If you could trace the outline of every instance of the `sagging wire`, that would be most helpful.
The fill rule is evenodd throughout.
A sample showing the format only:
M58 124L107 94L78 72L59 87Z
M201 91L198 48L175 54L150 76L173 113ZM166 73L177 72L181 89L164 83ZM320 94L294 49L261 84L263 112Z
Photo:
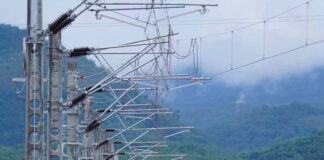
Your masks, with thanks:
M307 1L306 12L307 17L306 18L306 42L305 42L307 46L309 42L309 15L310 1Z
M264 58L254 61L252 61L248 63L232 68L234 69L225 70L221 72L213 74L206 76L211 78L213 77L217 77L233 71L248 67L264 61L268 60L281 56L286 55L295 51L296 51L312 46L317 45L323 43L324 43L324 39L321 40L315 41L308 44L303 44L305 45L298 46L295 48L278 53L271 56L268 56Z
M235 40L234 37L235 33L233 30L231 33L231 39L230 54L230 69L231 71L234 67L234 55L235 49L234 51L234 46L235 42L234 44Z
M266 55L267 49L267 21L264 21L263 26L263 52L262 59L265 59L267 54Z
M238 31L247 29L263 23L264 23L264 21L270 22L272 20L278 18L282 17L281 16L293 11L306 5L312 1L313 0L307 0L306 2L299 4L295 6L277 14L269 17L265 18L264 19L257 22L240 27L236 28L237 29L232 29L228 31L218 33L214 34L211 34L199 37L200 38L212 38L221 36L226 34L230 34L233 31L237 32ZM186 39L180 39L183 40L188 40Z

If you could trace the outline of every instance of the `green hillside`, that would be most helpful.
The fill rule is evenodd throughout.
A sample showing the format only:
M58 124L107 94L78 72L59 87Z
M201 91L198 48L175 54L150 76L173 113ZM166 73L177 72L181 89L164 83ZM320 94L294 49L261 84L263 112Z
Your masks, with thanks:
M292 141L275 145L272 147L259 151L253 152L249 154L241 155L242 159L251 160L323 160L324 158L324 132L321 132L317 134L317 135L309 137L297 139Z
M23 63L22 44L22 40L25 34L25 31L9 25L0 25L0 81L3 83L0 86L0 117L1 115L0 122L1 127L0 130L0 160L5 160L9 159L14 160L22 159L23 155L23 149L25 137L25 100L24 96L25 92L23 84L12 82L12 78L17 77L23 77ZM92 75L101 70L95 66L94 62L90 61L85 58L78 58L78 68L81 74L85 76ZM179 119L174 116L166 119L162 119L157 122L160 124L166 123L179 124ZM80 82L80 87L84 87L95 82L100 76L85 80ZM192 144L194 139L203 139L201 135L197 133L194 133L186 137ZM108 99L100 99L104 96L96 95L98 101L105 101ZM204 147L198 151L207 152ZM174 146L183 146L179 143L175 143ZM199 154L197 150L192 154ZM181 142L183 140L180 139L175 141Z
M287 141L307 136L309 137L324 129L324 107L321 105L310 105L307 103L294 103L286 105L244 105L240 106L232 105L214 105L210 102L208 108L201 109L198 106L193 109L188 108L184 105L178 107L175 116L159 121L160 125L166 122L176 124L187 122L185 125L192 125L196 127L191 134L185 136L180 139L173 139L167 151L184 153L188 153L190 160L234 160L242 158L256 160L269 156L279 157L285 155L286 150L291 150L291 154L298 158L307 160L317 146L324 143L323 141L311 141L312 138L301 139L281 144L277 144ZM25 129L25 109L23 84L11 82L13 77L23 77L22 39L26 31L7 25L0 25L0 80L2 84L0 87L0 136L0 156L0 160L5 160L9 159L16 160L20 160L23 155L23 148ZM86 76L94 73L98 73L98 69L93 62L81 57L78 61L80 73ZM87 86L86 81L80 81L80 87ZM323 135L322 133L314 137L316 140ZM88 79L87 83L96 81L94 79ZM304 143L306 148L298 149L299 146L304 146ZM319 156L320 153L316 151L314 155ZM259 148L269 148L260 151ZM299 152L305 150L305 152Z
M268 106L267 105L261 106L236 106L216 107L203 110L199 112L195 111L183 111L181 119L185 119L189 124L194 126L202 132L206 134L206 138L211 142L220 146L222 146L223 150L230 152L237 152L256 149L260 147L264 147L278 143L278 142L296 138L302 136L312 135L324 129L324 110L322 106L314 106L306 104L297 103L293 103L288 105Z

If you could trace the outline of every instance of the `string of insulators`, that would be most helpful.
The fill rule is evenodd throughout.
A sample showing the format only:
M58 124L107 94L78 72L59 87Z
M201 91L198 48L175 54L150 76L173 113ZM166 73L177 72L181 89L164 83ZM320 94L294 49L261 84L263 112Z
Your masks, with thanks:
M100 126L101 122L97 119L96 119L90 123L85 129L85 132L88 133Z
M99 145L95 148L97 149L101 148L100 147L109 143L109 140L107 139L105 140L98 144Z
M112 142L115 144L125 144L121 141L114 141L116 142Z
M56 34L57 33L68 26L75 20L75 16L71 16L72 14L72 10L69 10L69 11L63 14L53 22L54 23L49 24L48 29L52 34Z
M92 91L94 90L98 90L95 92L103 92L104 90L100 84L99 86L95 87L95 88L91 90L91 87L92 89L93 87L94 86L90 86L85 89L86 91L86 92L76 97L70 101L68 105L69 107L70 108L71 108L82 101L84 101L86 99L87 95L87 94L90 90Z
M82 94L76 97L72 100L70 101L69 108L71 108L82 101L87 97L87 94L85 93Z
M88 77L86 77L82 75L80 75L79 78L81 80L83 80L87 78Z
M94 86L90 86L85 88L86 91L89 92L90 90L93 91L96 90L96 92L104 92L105 91L104 88L102 87L102 85L98 85L97 87L94 88L94 89L92 89ZM91 89L92 89L92 90Z
M80 48L76 48L71 51L70 50L69 56L71 57L75 57L84 56L88 55L91 50L91 48L87 47L84 47Z
M113 156L115 155L110 155L104 160L110 160L115 157Z
M106 110L106 113L110 113L114 111L112 109L108 109L107 112L106 109L99 109L97 110L96 111L96 112L101 113L105 112Z
M99 143L97 147L95 148L98 149L102 146L108 144L110 141L107 139ZM121 141L114 141L113 144L125 144Z
M116 156L112 154L113 155L109 155L105 160L110 160ZM118 153L116 154L118 155L126 155L126 153L122 152Z
M117 130L115 129L105 129L106 132L115 132Z

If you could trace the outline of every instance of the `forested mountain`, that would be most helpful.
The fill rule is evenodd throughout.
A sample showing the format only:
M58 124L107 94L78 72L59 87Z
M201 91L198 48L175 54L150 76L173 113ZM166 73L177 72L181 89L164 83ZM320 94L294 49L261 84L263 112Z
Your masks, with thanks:
M324 69L317 69L312 72L297 76L291 76L280 81L267 81L254 86L235 86L229 87L220 82L214 81L209 83L204 86L198 86L189 88L176 92L177 101L170 101L170 108L176 112L176 116L168 120L177 123L196 126L193 132L182 139L171 144L171 150L190 154L189 159L208 159L213 160L222 159L240 159L244 158L265 159L269 155L278 156L279 153L284 151L293 145L297 145L298 140L292 142L282 143L284 141L288 141L302 137L316 135L315 139L323 135L322 133L315 135L324 128L324 85L320 85L324 78ZM14 159L18 159L22 158L25 129L25 108L23 84L11 82L13 77L23 77L23 66L22 43L25 31L15 27L6 25L0 25L0 80L2 85L0 85L0 147L0 160ZM86 59L79 59L79 67L81 74L88 75L95 73L98 71L93 62ZM324 143L320 141L316 143L302 139L301 142L305 142L310 149ZM297 152L297 149L290 153L302 158L301 159L305 158L304 154L310 154L310 152ZM14 150L7 147L15 148ZM17 148L19 152L15 152Z
M275 145L269 148L247 154L245 154L241 155L241 158L247 160L320 160L324 159L324 132L321 132L317 134L317 135L309 137L301 138L287 142Z

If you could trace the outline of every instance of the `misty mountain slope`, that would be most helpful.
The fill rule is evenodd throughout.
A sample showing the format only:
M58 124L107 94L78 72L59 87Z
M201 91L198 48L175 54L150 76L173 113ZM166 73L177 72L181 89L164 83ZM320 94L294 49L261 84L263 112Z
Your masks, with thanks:
M317 68L310 72L298 74L299 75L287 75L287 77L283 77L279 80L265 80L255 85L243 86L229 86L217 79L205 84L186 88L179 90L172 94L172 98L169 102L173 109L178 111L183 121L204 130L216 125L227 124L238 116L245 114L249 119L248 115L252 115L253 108L261 107L266 105L270 107L281 105L284 107L292 103L309 104L313 107L323 107L324 99L324 68ZM321 117L316 119L321 120Z
M17 77L23 77L23 69L22 48L22 39L24 35L24 31L17 28L8 26L0 25L0 83L1 81L0 90L0 109L0 126L0 143L7 145L12 145L20 143L24 141L25 121L25 111L24 98L21 98L22 95L18 96L16 92L25 86L22 84L12 82L12 78ZM20 39L20 41L16 40Z
M310 72L289 75L276 80L265 80L257 84L246 86L229 86L217 79L202 85L195 86L176 91L173 95L169 102L173 109L177 110L183 122L194 126L202 132L207 134L208 138L213 142L230 150L240 150L253 149L274 144L281 141L295 138L304 135L311 135L324 128L324 117L323 113L324 93L324 68L317 68Z
M171 144L171 150L175 150L188 153L194 157L189 159L232 159L226 157L232 157L243 152L270 146L277 143L302 136L312 135L324 128L324 109L323 104L324 86L320 85L324 78L324 69L320 68L309 73L297 76L291 76L278 81L265 81L254 86L234 86L230 87L216 80L208 83L206 85L187 88L177 91L170 96L174 100L169 107L175 111L176 116L168 120L177 124L181 123L183 124L196 126L192 134L183 138L180 143L175 142ZM0 126L0 145L13 146L24 143L25 126L25 113L24 90L19 94L16 93L24 87L23 84L11 82L13 77L23 77L23 60L21 44L24 35L24 31L12 26L0 25L0 80L2 84L0 87ZM85 76L98 72L98 69L93 62L83 58L78 60L81 74ZM80 86L86 86L86 81L80 81ZM13 150L3 149L8 152L2 154L11 153ZM87 82L90 81L94 82L96 79L88 79Z
M275 159L282 160L320 160L324 159L324 153L323 155L324 149L324 132L321 132L313 136L302 138L274 145L274 146L258 151L253 152L248 154L245 154L241 155L242 159L247 160L271 160Z
M216 79L203 85L195 86L176 91L170 103L177 109L188 108L196 109L201 107L206 108L214 108L215 106L224 105L249 104L255 105L257 104L262 105L266 104L271 105L285 104L293 102L309 103L314 104L320 104L324 102L324 68L317 68L310 72L303 73L296 75L288 75L279 80L265 80L254 85L244 86L229 86L222 82Z

